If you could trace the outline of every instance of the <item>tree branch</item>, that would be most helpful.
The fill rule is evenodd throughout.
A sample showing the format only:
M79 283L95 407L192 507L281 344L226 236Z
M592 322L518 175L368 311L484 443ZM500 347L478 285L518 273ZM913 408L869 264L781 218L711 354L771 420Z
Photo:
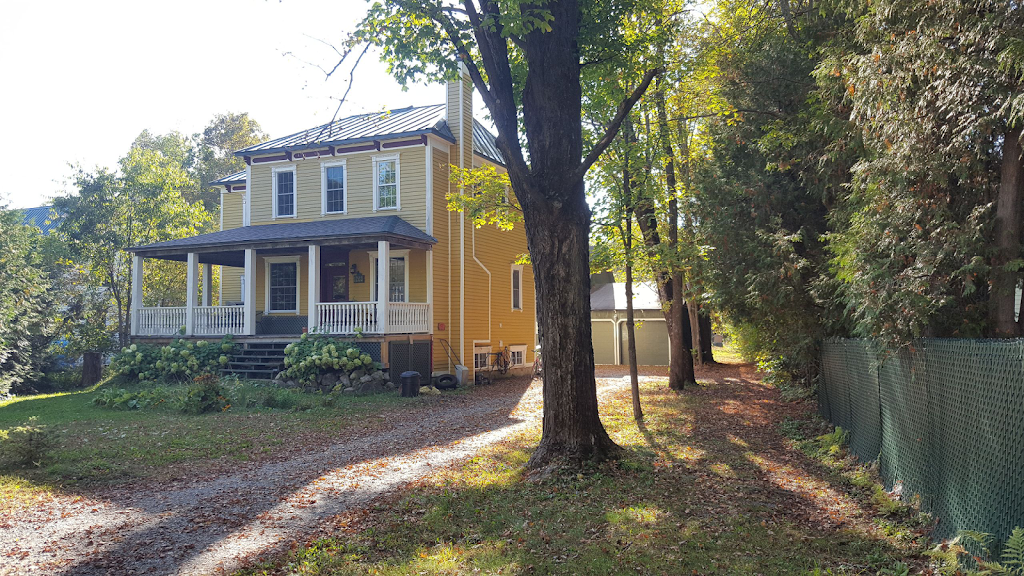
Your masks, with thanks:
M639 86L623 101L619 105L616 113L602 138L596 143L591 151L573 173L570 182L582 180L588 170L615 138L623 122L636 103L644 94L654 78L664 71L660 68L655 68L645 73Z
M360 54L350 70L349 75L350 76L347 88L342 96L330 121L322 127L316 138L318 141L325 131L331 128L354 83L354 73L362 58L368 51L370 44L366 44L363 50ZM331 73L344 61L344 55L341 61L334 68ZM345 56L347 56L349 52L346 52Z

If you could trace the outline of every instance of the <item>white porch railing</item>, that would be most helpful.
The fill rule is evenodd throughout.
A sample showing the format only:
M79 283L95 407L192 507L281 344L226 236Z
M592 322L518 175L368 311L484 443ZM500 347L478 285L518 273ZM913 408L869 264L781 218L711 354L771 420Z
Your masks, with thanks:
M238 335L243 334L244 328L244 306L195 306L193 315L194 321L193 334L198 335L218 335L222 336L227 334Z
M376 302L338 302L336 303L323 303L317 304L318 319L317 326L318 331L331 334L355 334L357 329L367 334L378 333Z
M388 306L388 321L387 333L422 333L430 331L429 304L425 303L408 303L390 302Z
M138 319L138 335L161 336L177 335L186 323L186 307L153 307L137 309Z

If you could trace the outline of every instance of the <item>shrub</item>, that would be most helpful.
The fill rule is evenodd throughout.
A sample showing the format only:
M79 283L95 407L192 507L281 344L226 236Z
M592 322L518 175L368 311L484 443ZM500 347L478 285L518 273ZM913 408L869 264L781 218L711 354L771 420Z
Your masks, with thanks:
M143 382L148 381L177 382L188 381L203 375L216 374L229 361L235 350L235 346L230 335L224 337L218 345L202 340L195 342L188 340L175 339L168 345L159 347L145 344L133 344L116 354L111 364L112 371L123 382Z
M93 398L93 403L98 406L119 410L129 410L146 409L164 405L171 399L172 395L167 389L159 387L148 390L129 391L122 388L118 389L109 388L103 390Z
M990 550L993 537L989 534L972 531L961 531L957 537L951 541L942 543L926 553L935 563L939 573L945 575L979 576L986 575L1001 575L1024 576L1024 529L1015 526L1004 546L998 561L992 560L993 555ZM969 548L976 550L980 549L980 553L972 552ZM977 569L969 568L973 564Z
M221 386L219 379L211 374L196 377L193 383L186 390L180 405L180 411L189 414L198 414L227 411L231 405L227 399L228 392Z
M37 465L49 458L50 453L57 445L55 434L45 426L36 424L37 417L33 416L29 420L27 424L4 431L0 431L0 460L24 466Z
M373 361L371 357L355 347L352 343L323 336L303 334L300 341L289 344L285 349L285 367L284 376L304 384L311 384L320 374L328 372L338 372L349 376L360 370L369 372L380 369L380 365Z

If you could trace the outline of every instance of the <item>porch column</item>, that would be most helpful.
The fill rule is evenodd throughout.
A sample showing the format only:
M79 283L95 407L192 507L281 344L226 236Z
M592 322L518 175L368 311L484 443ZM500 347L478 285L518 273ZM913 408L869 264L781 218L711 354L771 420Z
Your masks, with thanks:
M209 263L204 263L202 273L202 289L201 298L202 306L212 306L212 287L213 265Z
M130 335L135 336L139 334L139 311L142 307L143 301L143 264L144 258L139 255L133 255L132 276L131 304L130 311L131 315L130 320Z
M377 305L378 333L385 334L389 331L388 313L389 299L389 278L390 264L389 241L378 241L377 283L378 285L377 296Z
M320 292L320 251L321 247L318 245L310 245L308 248L308 309L308 329L311 333L318 327L319 321L319 313L318 306L321 297Z
M245 335L254 335L256 328L255 305L255 292L254 288L255 278L255 249L245 249L244 262L244 283L243 290L244 318L243 322Z
M428 306L428 333L433 334L435 325L434 323L433 308L433 253L431 248L426 251L426 273L427 293L426 298Z
M194 309L197 304L198 276L198 259L196 253L188 253L187 260L186 283L186 308L185 335L189 336L193 335L194 327Z

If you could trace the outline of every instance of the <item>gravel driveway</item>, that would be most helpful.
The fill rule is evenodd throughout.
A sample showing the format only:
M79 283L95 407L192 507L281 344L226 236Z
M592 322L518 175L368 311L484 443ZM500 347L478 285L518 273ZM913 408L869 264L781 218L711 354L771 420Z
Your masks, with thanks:
M364 507L373 499L470 456L483 447L501 440L541 417L541 385L520 380L494 384L469 395L449 397L425 409L386 412L383 427L354 433L319 451L297 450L294 456L268 463L239 466L234 473L155 486L124 486L98 497L62 496L49 504L20 513L0 526L0 575L19 574L110 575L135 574L205 574L236 569L249 559L301 540L334 515ZM609 393L627 385L619 379L599 379L599 394Z

